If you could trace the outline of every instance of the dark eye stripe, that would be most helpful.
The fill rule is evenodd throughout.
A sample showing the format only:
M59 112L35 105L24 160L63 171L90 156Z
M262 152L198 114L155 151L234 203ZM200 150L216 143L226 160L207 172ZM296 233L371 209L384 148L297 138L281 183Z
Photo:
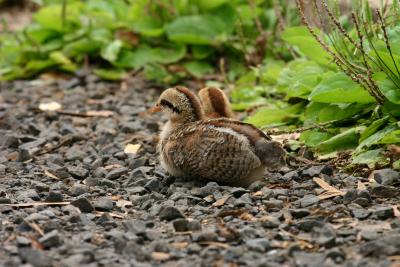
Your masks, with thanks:
M163 98L160 102L161 105L167 107L173 111L174 112L180 114L181 112L182 111L177 108L170 102L164 99Z

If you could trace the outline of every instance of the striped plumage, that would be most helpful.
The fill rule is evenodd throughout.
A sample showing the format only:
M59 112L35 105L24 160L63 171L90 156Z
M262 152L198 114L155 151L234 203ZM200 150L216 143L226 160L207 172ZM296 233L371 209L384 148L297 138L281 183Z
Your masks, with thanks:
M197 98L186 88L179 87L168 89L162 93L155 108L160 109L168 113L170 117L161 134L158 148L162 165L171 175L179 177L187 177L210 180L245 186L263 177L265 167L274 168L282 164L285 153L279 144L270 140L262 131L249 124L227 118L211 119L204 119L204 114Z
M220 118L224 117L229 118L234 118L234 115L231 109L229 101L227 97L224 92L220 89L215 87L207 87L200 90L198 94L199 94L200 101L206 117L209 118Z

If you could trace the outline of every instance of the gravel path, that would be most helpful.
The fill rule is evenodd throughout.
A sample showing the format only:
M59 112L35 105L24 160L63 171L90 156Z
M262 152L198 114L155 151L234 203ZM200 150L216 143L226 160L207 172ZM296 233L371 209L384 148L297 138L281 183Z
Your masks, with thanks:
M355 177L341 172L330 166L321 165L292 168L285 167L278 173L268 174L265 181L256 182L248 188L236 188L217 184L177 180L167 177L159 165L155 149L158 131L165 120L146 112L160 93L136 78L126 84L112 84L98 81L93 75L53 83L40 81L7 83L0 86L0 266L262 266L400 266L400 212L396 207L399 203L399 173L389 169L375 171L370 177ZM63 112L38 110L39 103L55 101L61 104ZM327 194L321 186L326 186L323 181L332 186ZM125 148L133 153L124 153Z

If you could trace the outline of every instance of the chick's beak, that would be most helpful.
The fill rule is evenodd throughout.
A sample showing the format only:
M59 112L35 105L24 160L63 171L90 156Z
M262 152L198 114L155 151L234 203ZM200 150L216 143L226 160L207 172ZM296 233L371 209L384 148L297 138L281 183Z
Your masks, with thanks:
M158 104L157 104L149 110L151 111L149 112L154 113L162 111L161 110L161 106Z

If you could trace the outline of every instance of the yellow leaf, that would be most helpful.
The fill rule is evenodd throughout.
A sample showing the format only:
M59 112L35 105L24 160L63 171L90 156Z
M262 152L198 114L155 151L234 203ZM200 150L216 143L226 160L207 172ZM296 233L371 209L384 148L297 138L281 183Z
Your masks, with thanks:
M53 102L40 103L39 105L39 109L43 111L54 111L58 110L62 108L61 104L57 103L59 102L51 101Z
M139 149L140 149L141 145L139 144L128 144L125 146L124 153L127 154L136 154Z

